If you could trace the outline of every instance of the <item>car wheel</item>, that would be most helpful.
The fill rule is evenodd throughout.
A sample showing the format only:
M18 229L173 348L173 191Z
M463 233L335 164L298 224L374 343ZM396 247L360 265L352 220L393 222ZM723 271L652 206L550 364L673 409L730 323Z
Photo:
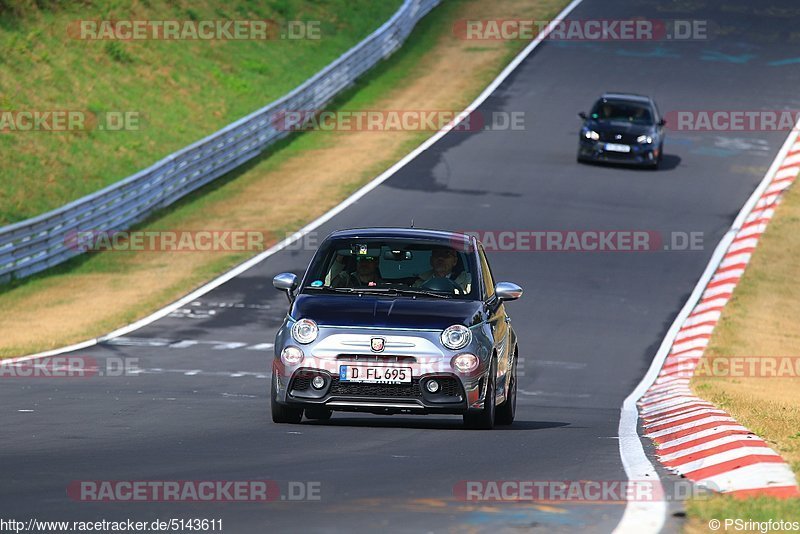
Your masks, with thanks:
M330 409L319 407L321 408L305 408L305 414L306 418L312 420L326 421L330 419L332 415L332 411Z
M471 429L480 429L489 430L493 429L495 421L496 402L495 395L496 371L496 363L493 361L488 374L488 380L484 408L479 411L465 413L463 417L465 427Z
M496 408L496 423L499 425L511 425L513 422L515 417L517 390L516 361L516 357L515 359L510 378L511 382L508 391L507 399L500 405Z
M277 377L272 380L271 393L271 409L272 419L274 423L300 423L303 413L303 409L287 406L278 402L277 397L276 383Z
M659 153L654 163L652 164L651 169L656 170L659 168L663 160L663 144L659 146Z

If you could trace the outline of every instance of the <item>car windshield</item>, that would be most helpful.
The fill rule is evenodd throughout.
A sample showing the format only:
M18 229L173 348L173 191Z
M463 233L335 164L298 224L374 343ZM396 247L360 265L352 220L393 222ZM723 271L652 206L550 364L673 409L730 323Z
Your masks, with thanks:
M475 273L474 254L455 243L451 246L445 242L437 242L428 240L371 238L365 239L340 239L326 240L315 256L304 278L302 292L390 294L394 296L469 299L477 298L478 291Z
M654 124L654 119L652 111L648 104L632 102L607 100L601 99L596 103L591 112L591 118L598 120L616 121L629 122L637 124L650 125Z

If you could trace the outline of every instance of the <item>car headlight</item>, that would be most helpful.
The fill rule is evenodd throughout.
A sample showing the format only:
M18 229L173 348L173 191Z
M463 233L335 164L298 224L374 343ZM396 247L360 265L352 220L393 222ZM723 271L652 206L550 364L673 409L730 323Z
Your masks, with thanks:
M472 338L471 332L466 326L456 324L449 327L444 330L441 335L442 344L447 348L453 350L457 350L462 348L469 344Z
M599 140L599 134L592 130L588 130L588 129L584 131L584 137L587 139L596 140L594 141Z
M317 338L318 332L318 326L312 319L299 319L292 327L291 331L293 339L299 343L306 344L313 342Z
M454 357L451 363L453 368L462 373L468 373L474 371L478 367L479 363L477 356L469 353L463 353L465 354L460 354Z
M285 365L295 365L299 363L303 360L304 356L303 352L300 348L292 346L288 346L283 349L281 355L281 359Z
M637 143L646 144L652 144L653 140L652 136L646 135L641 135L636 138Z

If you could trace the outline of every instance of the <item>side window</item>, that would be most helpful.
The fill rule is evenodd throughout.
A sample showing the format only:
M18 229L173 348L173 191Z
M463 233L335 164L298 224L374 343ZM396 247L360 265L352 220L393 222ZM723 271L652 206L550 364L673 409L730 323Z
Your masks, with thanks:
M486 298L488 299L494 296L494 286L495 284L487 261L486 261L484 249L480 245L479 250L480 266L482 273L485 289Z

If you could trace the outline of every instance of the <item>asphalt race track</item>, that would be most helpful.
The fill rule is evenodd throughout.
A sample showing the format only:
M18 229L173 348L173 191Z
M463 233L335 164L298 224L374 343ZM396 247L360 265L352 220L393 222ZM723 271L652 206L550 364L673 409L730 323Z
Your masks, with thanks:
M548 531L611 531L625 508L620 504L463 503L454 496L454 485L464 480L625 480L616 438L621 404L643 376L665 332L701 274L716 245L778 152L787 132L668 132L661 171L578 165L575 156L579 118L601 92L612 89L653 95L664 113L677 110L753 110L800 109L800 56L790 38L798 16L796 0L708 2L659 2L624 0L587 0L570 15L570 19L707 19L728 30L713 39L687 42L548 42L536 49L481 107L482 112L525 112L524 131L453 132L370 193L320 228L317 241L334 229L357 226L398 225L475 231L586 230L635 230L703 233L702 250L630 252L492 252L490 258L496 279L515 281L526 289L523 299L507 306L519 335L523 362L516 424L490 432L461 430L461 418L334 414L331 422L276 425L269 420L268 381L274 333L287 309L286 297L272 288L271 277L282 271L304 272L313 247L289 247L183 309L119 340L78 353L102 362L109 358L135 358L143 373L122 377L2 380L0 399L4 413L0 430L3 516L60 520L206 518L223 520L223 532L414 531L514 530L529 526ZM75 480L257 480L319 482L319 501L256 503L92 503L68 499L65 488ZM680 519L669 517L667 530L677 530Z

